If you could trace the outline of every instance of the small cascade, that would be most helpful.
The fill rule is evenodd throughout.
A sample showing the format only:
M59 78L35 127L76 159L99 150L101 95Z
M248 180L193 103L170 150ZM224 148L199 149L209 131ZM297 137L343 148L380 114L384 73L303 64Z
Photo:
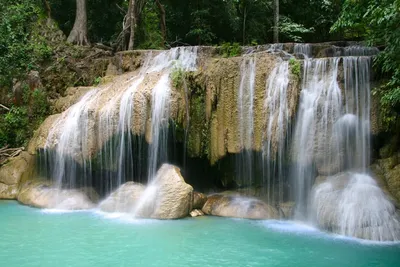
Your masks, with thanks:
M169 73L164 73L161 77L157 84L154 88L152 93L152 97L151 136L151 141L148 158L149 159L148 170L148 181L154 178L158 167L159 163L167 161L167 141L168 135L169 113L169 106L170 86Z
M45 149L52 149L51 144L57 143L54 153L48 152L46 157L50 162L49 164L52 168L44 170L49 175L51 175L56 186L61 187L63 184L70 188L75 188L79 182L83 186L87 186L91 181L91 173L90 154L90 141L93 134L93 123L94 121L93 114L89 108L90 103L94 101L97 90L94 89L85 94L79 102L70 107L69 111L63 114L66 123L60 124L64 121L57 121L53 126L47 138L46 142ZM77 181L78 172L82 172L78 168L77 159L83 170L83 181Z
M312 48L311 44L295 44L294 47L294 54L300 54L305 56L305 58L309 58L312 57Z
M192 71L196 69L197 55L197 47L179 47L158 53L155 57L151 51L145 56L140 70L134 75L125 81L119 80L117 85L95 89L87 93L74 105L62 114L60 119L56 120L53 125L53 129L48 136L44 153L46 160L44 170L40 171L55 181L58 187L77 188L88 186L93 186L94 172L91 165L95 152L98 152L95 161L101 171L96 177L101 185L101 191L109 192L127 181L134 179L141 180L143 174L140 160L144 151L141 150L143 140L132 134L136 113L145 114L146 107L142 105L135 106L135 99L139 97L140 103L144 102L145 89L143 84L159 77L152 90L151 131L149 138L149 155L147 173L149 180L153 176L158 165L167 160L167 142L169 110L170 82L170 74L173 68L179 67L184 71ZM95 112L95 107L101 103L102 108Z
M371 149L370 138L370 107L371 103L370 98L370 79L371 57L356 57L352 56L343 58L344 80L344 87L346 103L345 104L345 116L356 116L358 120L352 122L354 126L348 125L352 123L347 121L344 129L339 130L342 132L341 136L343 137L342 143L345 142L345 157L344 161L348 167L355 168L365 172L370 163L370 153ZM343 135L343 130L346 132Z
M240 79L240 85L238 89L238 115L240 131L240 146L244 151L238 157L236 166L238 174L238 181L243 185L252 185L253 181L253 167L252 169L253 162L252 149L253 145L254 123L254 93L256 69L256 59L253 57L244 57L241 64L240 69L241 76Z
M286 140L286 134L288 130L289 122L288 88L289 82L289 66L288 61L283 61L278 63L268 78L266 86L266 97L264 106L267 113L267 126L264 139L265 141L263 148L264 176L267 193L269 203L279 202L277 203L283 202L283 182L282 178L286 176L285 169L283 165L285 158Z
M297 205L296 212L298 217L303 217L306 213L308 194L311 190L313 183L313 177L315 177L314 162L319 161L321 168L334 168L338 160L338 155L334 149L336 147L331 144L331 135L333 123L339 118L341 113L342 100L341 91L337 79L338 74L339 58L329 58L325 59L312 59L304 61L304 69L302 89L299 102L299 106L292 146L293 160L296 164L291 170L291 174L293 181L293 192Z

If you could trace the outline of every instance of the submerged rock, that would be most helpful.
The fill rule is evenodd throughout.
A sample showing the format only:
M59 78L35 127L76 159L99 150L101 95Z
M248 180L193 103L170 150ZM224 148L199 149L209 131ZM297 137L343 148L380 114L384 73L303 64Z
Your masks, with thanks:
M201 210L206 214L211 215L227 217L243 218L252 219L274 219L279 218L278 211L273 207L260 200L252 198L230 195L216 194L208 197L207 201Z
M394 205L379 187L373 178L365 174L357 173L342 173L335 176L328 177L325 182L321 182L313 188L311 201L312 205L312 215L317 224L324 229L340 234L365 239L380 241L391 241L400 240L400 217Z
M120 212L131 213L133 216L146 218L165 219L174 219L186 217L192 209L193 203L193 189L190 185L186 184L182 176L178 167L168 164L163 164L157 173L155 178L146 188L142 185L131 182L126 183L114 192L105 200L100 205L100 209L107 212Z
M19 156L10 159L9 162L4 165L0 167L0 199L16 199L18 192L19 184L22 178L23 174L27 171L30 166L32 160L32 156L26 152L22 152Z
M26 205L41 208L57 209L68 210L81 210L93 208L94 204L90 200L88 196L83 192L77 189L63 189L52 187L51 182L43 181L30 181L25 183L20 190L18 197L18 201Z

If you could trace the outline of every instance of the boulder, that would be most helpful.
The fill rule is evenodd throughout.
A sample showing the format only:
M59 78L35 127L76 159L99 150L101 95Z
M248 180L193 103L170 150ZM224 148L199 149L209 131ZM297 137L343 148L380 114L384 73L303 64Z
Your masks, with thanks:
M18 195L18 201L23 204L35 207L42 208L56 209L69 210L79 210L90 209L94 207L94 205L90 200L88 196L83 192L77 189L63 189L57 188L52 186L51 182L47 181L28 181L22 186Z
M379 186L375 180L367 174L346 172L326 178L326 180L314 186L311 196L311 214L317 225L329 231L343 235L366 239L381 241L395 241L400 240L400 218L394 204Z
M197 209L195 209L191 211L190 214L191 217L195 217L204 216L204 214L201 210Z
M32 159L32 157L29 153L25 152L21 152L19 156L10 159L7 163L0 167L0 199L16 199L18 192L19 184L21 180L23 175L28 169Z
M205 194L198 192L194 191L196 192L193 192L193 209L202 209L207 200L207 196Z
M227 217L243 218L252 219L274 219L279 218L278 211L273 207L258 199L233 195L216 194L208 197L207 201L201 210L206 214L211 215Z
M127 182L121 186L115 191L112 193L104 200L100 203L99 207L102 211L109 212L116 212L133 213L135 206L145 190L145 186L141 184L132 182Z
M174 219L188 216L190 211L192 210L193 202L192 203L193 195L193 189L191 185L186 184L182 176L178 167L168 164L163 164L158 171L154 180L150 186L153 186L154 190L154 208L150 216L151 218L162 219Z
M163 164L157 173L153 181L146 187L136 183L130 182L126 183L114 192L105 200L100 205L100 209L107 212L120 212L129 213L136 217L160 219L175 219L188 216L193 206L193 189L190 185L186 184L182 176L178 167L168 164Z

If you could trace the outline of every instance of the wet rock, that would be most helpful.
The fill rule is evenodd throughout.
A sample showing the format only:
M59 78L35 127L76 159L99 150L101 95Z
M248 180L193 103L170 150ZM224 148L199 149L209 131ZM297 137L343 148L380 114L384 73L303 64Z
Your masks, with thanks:
M216 194L208 197L207 201L203 207L202 210L205 214L218 216L229 217L243 218L252 219L272 219L279 218L278 211L273 207L260 200L253 198L244 197L227 195L220 194Z
M174 219L186 217L192 209L193 204L192 199L193 189L191 185L186 184L182 176L178 167L168 164L163 164L157 173L152 183L155 188L154 201L154 209L150 217L160 219Z
M27 181L22 187L18 195L18 201L23 204L39 208L59 209L66 210L79 210L90 209L94 207L94 205L90 200L88 196L83 192L77 189L64 189L56 188L52 186L51 182L45 181Z
M195 209L191 211L190 214L191 217L195 217L204 216L204 214L201 210L197 209Z
M207 200L207 196L205 194L198 192L194 191L193 194L193 209L202 209Z
M141 184L132 182L127 182L121 186L103 201L99 204L99 208L103 211L108 212L119 212L130 213L134 212L135 206L145 190L145 186Z
M192 209L193 205L193 189L190 185L186 184L182 176L178 167L168 164L163 164L157 173L153 181L146 187L140 184L130 182L126 183L110 195L107 199L100 203L100 209L107 212L120 212L129 213L136 217L162 219L174 219L186 217Z
M23 174L27 171L29 167L32 162L32 157L29 153L25 152L21 152L19 156L10 159L7 163L0 167L0 199L14 199L17 197L18 193L19 184L22 178Z

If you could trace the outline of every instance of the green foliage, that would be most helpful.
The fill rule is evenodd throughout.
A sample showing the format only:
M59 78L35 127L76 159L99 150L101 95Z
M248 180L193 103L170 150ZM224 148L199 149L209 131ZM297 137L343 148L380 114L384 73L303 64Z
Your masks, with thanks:
M354 33L364 38L368 44L375 46L383 46L384 50L375 58L374 65L381 78L388 80L384 85L376 89L373 93L378 93L381 97L382 119L387 128L390 129L390 125L395 122L400 109L400 14L400 0L388 0L376 1L372 0L358 1L346 0L343 6L343 10L339 18L332 27L330 31L345 31L348 37L354 37Z
M302 42L303 40L301 36L303 34L310 33L314 31L314 27L307 28L300 24L293 22L290 18L285 16L281 16L280 23L280 33L285 36L288 40L298 42Z
M289 63L290 69L292 74L299 78L301 77L301 68L300 61L299 61L294 58L290 58Z
M28 134L28 127L29 121L28 116L28 112L26 107L12 107L8 113L4 117L0 122L0 143L0 147L1 147L7 144L11 147L17 147L22 145L26 145L26 142Z
M101 83L102 78L99 76L95 78L93 82L93 85L97 86L98 85Z
M0 86L5 86L10 87L12 79L24 75L27 70L33 69L37 68L39 63L46 59L48 59L52 52L44 41L44 37L37 34L32 30L42 15L40 7L38 5L38 1L32 0L18 0L14 1L0 0L1 9L0 10Z
M164 41L161 32L159 20L159 16L156 10L156 7L152 1L148 1L145 6L141 17L139 28L140 33L138 37L138 49L164 49Z
M172 71L170 75L173 85L176 88L180 88L182 85L186 76L186 74L184 70L179 66L175 66Z
M31 91L27 85L23 85L23 106L12 106L10 110L5 115L0 117L0 147L7 145L13 147L26 146L28 141L32 134L32 130L38 127L49 113L49 105L46 93L41 89L36 89Z
M222 43L222 44L220 48L220 54L225 58L238 56L241 54L242 50L242 49L239 43Z
M188 37L195 38L195 41L196 39L198 45L203 44L208 44L212 43L213 39L215 39L215 34L211 31L211 27L207 18L209 15L209 9L199 9L201 10L196 10L191 13L191 15L193 19L192 26L190 30L187 34L186 36Z

